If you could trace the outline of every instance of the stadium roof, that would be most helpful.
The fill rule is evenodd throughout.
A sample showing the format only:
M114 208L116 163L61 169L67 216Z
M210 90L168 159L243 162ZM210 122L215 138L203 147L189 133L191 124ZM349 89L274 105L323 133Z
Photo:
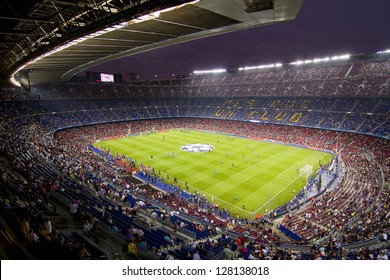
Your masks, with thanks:
M97 65L116 59L161 47L196 39L279 22L294 20L304 0L159 0L43 0L37 1L27 0L4 0L0 6L0 64L3 78L8 78L20 70L29 72L31 84L69 80L73 75Z

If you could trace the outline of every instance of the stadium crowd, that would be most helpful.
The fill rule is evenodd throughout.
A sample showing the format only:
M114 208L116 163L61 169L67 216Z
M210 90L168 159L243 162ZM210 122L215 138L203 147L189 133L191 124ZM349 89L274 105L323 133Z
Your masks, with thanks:
M7 222L18 228L26 246L41 258L75 259L108 258L97 244L113 242L124 245L125 258L200 259L224 258L229 259L385 259L390 255L386 249L387 235L390 231L389 212L390 153L388 120L389 108L389 59L319 66L292 67L280 69L162 81L143 81L120 85L67 83L41 85L35 88L30 96L21 96L12 89L1 89L0 115L1 187L1 211ZM345 176L337 188L325 192L279 220L273 221L273 216L242 220L226 210L217 207L198 194L185 195L185 191L179 186L173 186L167 191L152 188L149 183L162 182L158 175L120 154L110 154L95 149L89 144L99 140L123 137L130 134L175 128L205 130L332 151L345 163ZM363 249L353 252L346 249L348 245L377 239L383 241L382 251ZM301 237L299 241L290 240L279 229L280 225ZM80 229L69 232L69 222ZM131 175L138 171L144 182ZM68 216L64 217L61 207L69 209ZM20 250L13 250L15 258L21 254Z
M22 94L14 89L0 89L0 100L35 99L55 99L106 98L138 98L205 97L212 96L217 97L277 96L388 96L390 89L389 78L390 60L385 58L375 60L356 60L344 62L333 63L286 66L274 69L257 69L249 71L238 71L234 73L204 76L194 76L182 79L143 81L136 81L125 84L109 84L105 83L95 84L57 83L41 85L32 88L32 92Z
M389 152L387 140L347 133L292 127L286 130L285 126L202 119L168 119L106 124L69 129L56 133L54 139L40 131L32 124L12 124L12 129L17 129L21 133L15 134L10 131L2 135L5 139L2 149L9 157L14 159L13 164L16 171L22 170L30 175L29 181L39 185L39 192L34 192L28 197L41 201L53 190L61 189L58 182L66 177L93 190L103 199L108 198L118 203L127 195L141 196L147 206L151 200L157 201L175 211L183 212L194 218L211 226L205 228L214 236L218 236L216 228L230 230L243 236L247 231L253 243L249 247L256 246L266 246L268 252L272 251L272 255L252 254L231 254L235 257L256 258L287 257L287 252L278 250L279 236L269 228L258 221L239 221L224 210L216 212L213 205L201 199L195 200L186 200L173 191L166 194L139 187L122 179L123 170L112 170L113 164L107 164L107 160L96 155L87 145L93 141L126 135L130 128L133 133L147 131L154 127L161 129L180 128L200 129L240 135L261 139L271 139L283 142L340 151L348 169L348 173L357 180L345 182L333 193L328 193L308 207L299 212L288 215L283 223L292 230L302 236L306 242L330 235L333 242L338 241L337 245L360 241L388 232L390 226L382 221L388 210L388 190L377 187L381 176L385 185L389 182L388 169ZM112 228L119 230L113 221L111 214L105 215L104 207L94 202L87 204L86 213L82 198L78 200L79 213L83 213L84 220L90 221L94 217L99 216ZM34 170L34 164L43 164L52 166L61 171L56 174L58 181L54 184L40 176L38 181L29 174L29 170ZM229 248L237 246L237 242L225 237L218 240ZM125 206L121 214L133 216L133 207ZM339 207L347 206L344 212L329 209L330 203ZM169 254L169 247L161 247L155 252ZM374 212L367 217L366 213L358 211L370 207ZM119 155L115 158L110 158L108 162L112 163L124 159ZM131 239L139 245L144 239L135 238ZM237 247L247 253L249 248L244 249L241 245ZM364 232L360 224L366 220ZM352 188L353 193L348 193L347 187ZM214 243L212 237L207 243ZM199 252L199 248L190 252ZM366 151L360 154L355 151ZM14 193L20 194L20 190Z
M294 126L317 127L339 130L352 131L382 136L389 137L390 131L387 125L387 115L390 105L390 98L380 97L356 97L333 98L329 97L315 98L277 98L273 97L217 98L180 98L158 99L104 99L62 100L14 101L9 101L0 103L3 119L10 119L16 116L28 116L31 122L40 123L42 127L49 132L57 128L85 125L93 123L169 117L188 117L211 118L238 120L244 120L267 123L289 124Z

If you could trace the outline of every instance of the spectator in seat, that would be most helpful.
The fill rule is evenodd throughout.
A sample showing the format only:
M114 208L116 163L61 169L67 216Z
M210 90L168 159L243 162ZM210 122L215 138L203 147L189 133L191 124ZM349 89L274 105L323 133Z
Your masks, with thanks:
M38 243L40 241L38 236L37 235L33 230L34 229L30 229L29 232L28 237L27 237L30 242L33 243Z
M23 236L27 238L30 230L30 227L28 219L27 220L26 218L22 220L21 225L21 232Z
M201 260L200 255L199 257L199 253L200 252L196 251L195 252L193 255L193 260Z
M127 248L128 246L128 254L131 259L137 259L137 246L134 239L131 239L130 242L129 241Z
M79 208L77 204L76 205L75 201L72 201L69 206L70 213L73 217L75 219L77 215L78 211L78 207Z
M49 237L51 237L52 231L52 224L49 218L46 217L44 221L43 227L44 231L45 234Z
M92 226L89 220L85 220L84 224L83 225L83 230L86 236L89 237L90 237L91 232L92 228Z

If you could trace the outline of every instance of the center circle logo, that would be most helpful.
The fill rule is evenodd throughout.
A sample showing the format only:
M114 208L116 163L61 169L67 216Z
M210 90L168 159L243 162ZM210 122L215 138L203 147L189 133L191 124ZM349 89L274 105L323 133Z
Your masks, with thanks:
M188 152L208 152L214 149L214 147L213 145L205 144L201 144L197 143L199 144L187 144L180 147L181 150Z

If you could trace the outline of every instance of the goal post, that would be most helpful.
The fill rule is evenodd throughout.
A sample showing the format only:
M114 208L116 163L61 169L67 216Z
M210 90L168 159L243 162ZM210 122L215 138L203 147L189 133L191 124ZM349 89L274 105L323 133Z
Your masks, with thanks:
M303 178L307 181L309 177L310 177L313 172L313 166L309 165L308 166L307 164L302 167L298 169L298 176Z

